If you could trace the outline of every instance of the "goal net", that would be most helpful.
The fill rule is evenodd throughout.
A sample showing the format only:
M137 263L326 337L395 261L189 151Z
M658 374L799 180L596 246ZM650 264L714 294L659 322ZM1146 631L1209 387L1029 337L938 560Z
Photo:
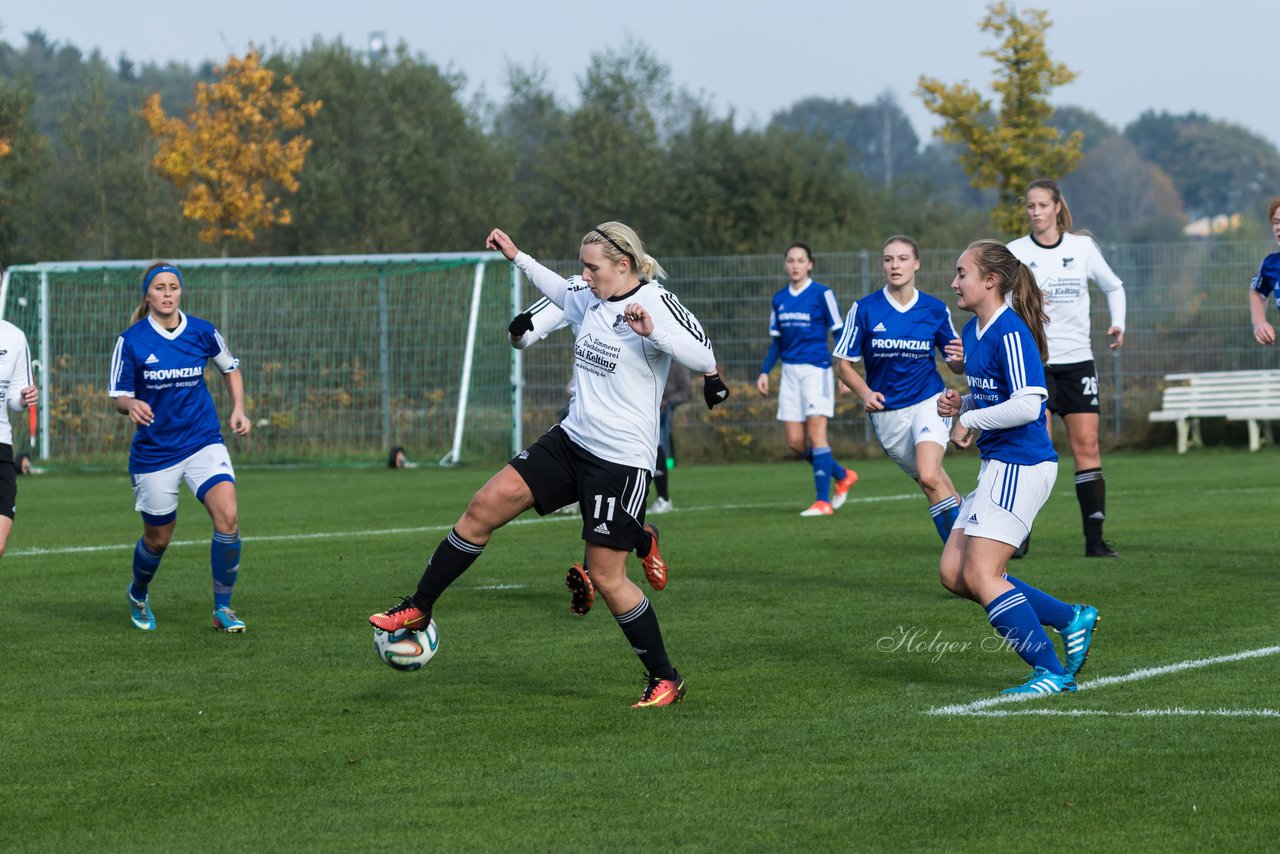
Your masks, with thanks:
M521 297L517 271L497 253L175 260L185 276L181 310L213 322L241 362L246 388L246 410L255 427L249 438L234 438L226 428L228 401L216 368L210 364L205 374L237 463L350 463L384 461L391 447L403 446L410 460L445 463L506 457L522 444L519 357L508 345L504 330ZM111 407L106 391L111 352L140 298L140 282L149 261L40 263L9 268L0 284L0 316L22 328L29 340L41 394L35 449L41 458L72 466L120 467L135 429ZM24 444L25 424L15 423L15 443Z

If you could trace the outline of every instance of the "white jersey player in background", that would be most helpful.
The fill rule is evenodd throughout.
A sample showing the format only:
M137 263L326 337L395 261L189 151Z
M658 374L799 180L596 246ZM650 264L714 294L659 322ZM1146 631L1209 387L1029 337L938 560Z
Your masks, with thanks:
M646 596L625 574L625 560L644 524L645 497L656 459L659 404L671 359L708 376L703 393L710 407L726 400L728 391L715 373L716 359L701 325L673 294L651 283L665 273L628 225L607 221L584 235L579 251L583 274L568 281L522 252L504 232L495 228L485 242L519 267L576 328L574 371L575 392L567 418L514 458L476 493L462 516L432 556L413 596L369 620L380 631L427 628L436 599L475 561L495 531L532 507L544 516L576 498L583 515L582 536L595 585L649 674L637 707L669 706L684 697L684 682L668 658L658 622Z
M1062 416L1075 464L1075 486L1082 517L1086 557L1119 557L1116 551L1102 538L1105 518L1105 484L1099 450L1100 395L1098 377L1091 346L1089 280L1093 280L1106 295L1111 321L1106 333L1113 338L1109 349L1119 349L1124 343L1126 301L1122 283L1104 259L1092 237L1070 233L1072 217L1055 181L1039 178L1030 184L1024 196L1032 233L1007 244L1014 255L1031 269L1042 291L1047 315L1048 358L1046 364L1049 413Z
M27 340L21 329L6 321L0 321L0 555L3 554L13 523L16 510L16 473L13 452L13 431L9 419L9 412L18 413L38 403L38 390L34 383Z

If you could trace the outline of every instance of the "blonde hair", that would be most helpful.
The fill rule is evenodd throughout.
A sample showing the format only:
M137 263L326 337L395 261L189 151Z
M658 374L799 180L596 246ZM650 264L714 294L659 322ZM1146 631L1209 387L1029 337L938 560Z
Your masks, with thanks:
M994 274L997 278L1002 296L1010 295L1013 309L1029 327L1039 350L1042 361L1047 359L1048 351L1045 327L1049 320L1043 305L1043 294L1031 270L1016 257L1004 244L994 240L980 240L970 244L966 251L973 251L979 275L983 277Z
M1267 215L1268 223L1275 215L1277 209L1280 209L1280 196L1275 196L1270 202L1268 209L1268 217Z
M610 221L599 225L582 238L581 245L594 244L600 245L605 257L616 264L625 258L631 262L633 271L641 278L648 281L654 281L667 278L667 273L653 257L645 253L643 245L638 236L632 228L620 222Z
M1045 178L1041 178L1032 181L1028 186L1024 195L1024 200L1031 190L1038 189L1044 189L1050 193L1054 202L1060 205L1056 221L1060 233L1065 234L1070 232L1072 227L1072 217L1067 204L1061 193L1058 185L1055 181Z

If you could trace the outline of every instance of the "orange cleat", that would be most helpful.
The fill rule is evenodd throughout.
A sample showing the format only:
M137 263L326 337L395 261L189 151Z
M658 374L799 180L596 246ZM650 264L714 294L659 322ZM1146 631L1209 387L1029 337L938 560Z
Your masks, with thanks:
M645 523L643 528L651 537L651 547L648 555L641 559L646 579L650 586L655 590L660 591L664 589L667 583L668 568L659 551L658 545L659 533L657 528L651 524Z
M592 607L596 595L594 585L587 572L580 563L576 563L568 569L565 579L565 583L572 596L569 610L580 616L586 616Z
M659 678L648 674L646 687L638 703L633 704L631 708L642 708L672 705L681 701L685 694L686 690L684 681L677 672L672 678Z
M845 477L834 484L834 490L831 505L833 509L839 509L846 501L850 490L858 481L858 474L852 468L847 468Z
M813 503L810 507L800 513L801 517L828 516L833 515L834 511L832 504L826 501L818 500Z
M404 597L400 603L380 613L372 615L368 620L373 626L386 632L393 632L401 629L422 630L429 624L431 617L429 613L425 613L413 604L412 597Z

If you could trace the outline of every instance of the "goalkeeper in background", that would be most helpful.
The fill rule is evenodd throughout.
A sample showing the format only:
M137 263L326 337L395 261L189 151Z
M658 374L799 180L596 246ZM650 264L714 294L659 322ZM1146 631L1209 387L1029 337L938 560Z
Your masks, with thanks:
M658 409L664 379L673 357L701 373L712 374L716 363L711 344L695 317L671 293L651 283L665 273L628 225L607 221L587 232L580 244L581 276L567 280L523 253L503 231L494 228L485 242L519 267L577 329L574 365L575 392L569 416L516 456L475 494L462 516L432 556L413 595L369 620L374 627L389 632L427 627L437 598L476 561L495 531L531 508L545 515L576 498L583 514L582 534L594 583L647 672L646 685L634 708L668 706L683 699L686 684L668 657L658 621L647 597L626 575L625 560L644 525L646 492L656 456ZM709 405L722 402L729 393L717 377L707 382Z

